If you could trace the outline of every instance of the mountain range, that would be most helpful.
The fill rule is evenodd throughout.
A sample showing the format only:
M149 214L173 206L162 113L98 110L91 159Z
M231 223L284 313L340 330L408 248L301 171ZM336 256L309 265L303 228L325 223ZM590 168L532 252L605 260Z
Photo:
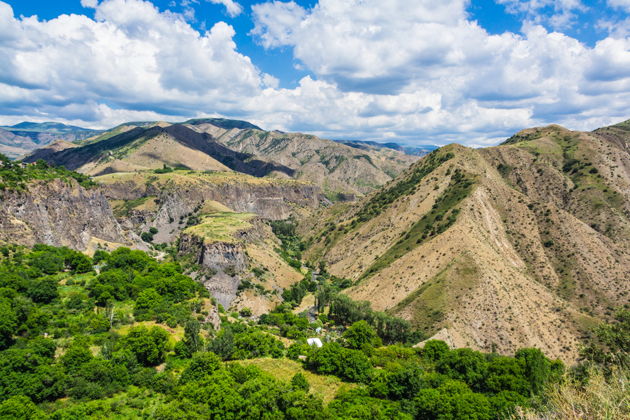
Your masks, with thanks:
M372 148L364 150L308 135L275 131L269 132L247 122L221 119L195 119L180 124L158 123L127 123L76 143L59 141L32 152L24 161L33 162L39 159L90 175L102 175L107 173L154 169L166 166L200 170L231 170L257 176L287 177L313 182L332 198L340 194L359 195L369 192L390 180L417 158L389 148Z
M52 122L39 123L27 122L23 122L12 126L6 126L0 127L0 153L4 154L12 158L16 158L24 155L35 149L39 148L60 140L71 142L80 141L84 139L95 135L101 131L94 130Z
M343 294L408 321L427 336L443 339L452 345L508 353L525 346L537 346L553 357L576 361L579 339L628 300L630 272L630 121L584 133L553 125L523 130L496 147L474 149L455 144L436 149L420 159L388 147L360 143L349 145L299 133L267 132L247 122L217 119L197 119L178 124L146 122L128 123L72 143L61 140L32 152L23 162L42 160L91 176L96 185L87 190L73 181L49 183L33 180L27 192L5 192L1 208L0 239L31 245L38 242L65 245L89 252L129 245L160 254L165 246L175 246L176 253L194 263L196 276L226 308L248 308L260 316L282 301L281 293L300 282L300 259L310 267L319 267L351 285ZM295 222L305 243L288 255L268 224L277 220ZM310 312L315 304L314 293L308 293L298 310Z

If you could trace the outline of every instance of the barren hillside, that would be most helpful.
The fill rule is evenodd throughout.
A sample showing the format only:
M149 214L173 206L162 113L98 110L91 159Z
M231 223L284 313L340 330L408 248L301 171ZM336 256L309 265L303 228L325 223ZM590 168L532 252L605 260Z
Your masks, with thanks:
M475 150L456 145L447 146L427 156L382 189L355 205L329 209L317 216L309 256L313 260L324 258L332 274L353 279L355 284L347 293L355 299L370 301L374 307L406 318L430 334L442 330L456 345L508 352L524 346L539 346L551 355L570 360L576 357L578 338L599 318L610 315L611 308L627 303L630 285L630 160L627 129L622 125L588 133L574 132L555 126L526 130L517 134L500 146Z
M407 155L400 151L383 148L360 149L336 142L319 138L315 136L298 133L286 133L278 131L264 131L256 127L219 124L213 120L193 120L188 122L187 126L194 130L210 134L219 142L233 150L276 162L285 166L295 169L294 178L311 181L330 194L343 193L365 194L370 192L389 181L416 160L417 157Z
M370 192L389 181L418 158L399 151L385 148L358 149L336 142L296 133L267 132L252 124L242 121L219 119L188 120L185 124L172 124L161 122L140 122L123 124L82 141L79 147L68 149L46 147L35 151L25 159L26 163L41 159L87 174L96 176L110 173L139 171L162 168L166 166L197 170L226 171L231 170L256 176L271 176L279 178L292 178L308 181L320 187L332 200L349 198Z

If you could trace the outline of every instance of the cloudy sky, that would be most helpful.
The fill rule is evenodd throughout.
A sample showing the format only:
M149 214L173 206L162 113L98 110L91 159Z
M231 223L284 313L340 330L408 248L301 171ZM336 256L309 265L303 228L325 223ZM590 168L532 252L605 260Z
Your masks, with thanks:
M366 139L417 144L441 144L456 142L471 145L493 144L523 128L557 122L573 129L591 129L630 118L630 0L303 0L297 1L193 0L0 0L0 124L11 124L23 121L59 121L101 129L132 120L178 120L202 116L222 116L248 120L268 129L308 132L335 139Z

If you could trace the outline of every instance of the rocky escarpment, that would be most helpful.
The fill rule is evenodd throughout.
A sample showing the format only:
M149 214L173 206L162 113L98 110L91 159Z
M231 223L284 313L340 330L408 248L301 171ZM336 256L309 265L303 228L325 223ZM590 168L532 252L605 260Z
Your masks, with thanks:
M30 246L36 243L42 243L59 246L66 246L83 251L89 250L97 245L120 244L131 246L135 243L133 235L126 232L117 221L105 196L98 189L85 189L73 180L54 179L49 181L36 181L29 183L27 191L3 191L0 203L0 241L15 243Z
M154 241L158 243L172 242L186 226L195 224L193 219L201 214L219 210L254 213L264 218L273 220L284 219L297 212L317 208L320 203L320 190L316 186L298 181L273 179L263 179L235 173L204 173L185 171L177 171L167 174L155 174L151 172L111 174L96 178L97 182L101 183L104 194L114 205L118 216L131 222L136 231L145 231L152 227L159 229Z
M226 308L239 309L245 307L252 309L254 314L258 315L268 311L281 301L280 293L284 288L301 279L301 274L290 267L272 250L280 245L268 225L260 218L252 214L232 213L213 214L199 225L188 228L181 235L178 242L178 252L181 258L189 260L194 269L193 276L203 283L213 297Z
M197 273L199 279L218 303L227 308L236 297L242 276L246 271L249 265L249 261L246 255L244 245L240 243L229 243L223 242L205 243L204 239L193 235L181 235L178 250L180 254L191 258L199 266Z

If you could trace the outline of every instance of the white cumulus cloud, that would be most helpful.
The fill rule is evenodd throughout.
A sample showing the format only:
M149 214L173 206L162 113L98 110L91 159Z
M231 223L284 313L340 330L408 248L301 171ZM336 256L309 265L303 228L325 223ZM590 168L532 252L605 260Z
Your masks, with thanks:
M104 0L95 5L95 18L66 14L45 22L35 17L16 17L8 4L0 1L0 123L24 120L60 120L86 126L107 127L129 120L180 120L195 116L218 115L245 119L269 129L310 132L331 138L355 138L444 144L453 141L477 145L493 143L519 129L554 122L576 129L589 129L630 117L630 41L627 31L616 31L590 47L560 32L552 32L530 19L519 33L490 34L468 17L466 0L415 0L412 5L408 0L320 0L312 9L291 2L272 1L252 6L254 25L251 35L265 48L283 48L291 51L298 64L309 72L294 88L283 88L275 75L266 74L237 49L234 27L219 21L207 31L197 32L182 15L159 11L151 2L140 0Z
M616 8L623 9L628 12L630 12L630 0L607 0L608 4L612 7Z
M98 4L98 0L81 0L80 2L83 7L88 8L96 8L97 4Z
M49 115L56 113L62 118L79 118L82 111L85 121L99 121L101 113L98 104L106 104L112 108L156 111L163 114L186 115L211 106L228 110L239 107L240 98L255 95L262 89L264 75L254 66L249 58L238 53L233 39L234 29L221 21L206 32L200 35L181 16L167 12L161 13L151 3L138 0L106 0L97 5L95 21L80 15L63 15L49 21L40 21L35 18L15 19L8 4L0 2L0 27L7 30L7 36L0 35L0 85L7 93L0 98L0 106L5 113L24 112L29 109ZM83 106L69 108L70 104Z
M588 7L579 0L494 0L499 4L504 5L508 13L524 15L531 22L540 24L544 23L555 29L561 29L569 27L576 22L576 13L588 11Z
M227 12L230 17L235 17L241 14L243 10L242 6L237 2L233 0L207 0L214 4L221 4L225 7Z
M305 9L292 2L272 2L253 6L255 26L252 32L266 48L290 47L297 58L321 80L331 84L347 94L358 92L378 98L388 95L403 96L437 95L439 101L429 109L417 107L413 117L401 112L389 120L402 131L401 119L424 133L438 133L445 138L449 130L462 133L465 125L476 133L490 128L488 122L495 124L498 116L506 119L496 128L558 121L577 128L588 128L605 117L614 120L630 116L619 104L630 100L630 91L622 89L630 78L630 66L624 66L627 52L625 42L609 38L589 47L563 33L551 32L532 21L526 22L522 34L491 35L467 17L465 1L453 0L437 3L427 0L418 0L411 9L408 2L400 0L321 0L313 9ZM574 10L583 6L578 0L554 2L560 10ZM514 7L539 8L552 3L546 0L514 3ZM356 115L368 116L363 110Z

